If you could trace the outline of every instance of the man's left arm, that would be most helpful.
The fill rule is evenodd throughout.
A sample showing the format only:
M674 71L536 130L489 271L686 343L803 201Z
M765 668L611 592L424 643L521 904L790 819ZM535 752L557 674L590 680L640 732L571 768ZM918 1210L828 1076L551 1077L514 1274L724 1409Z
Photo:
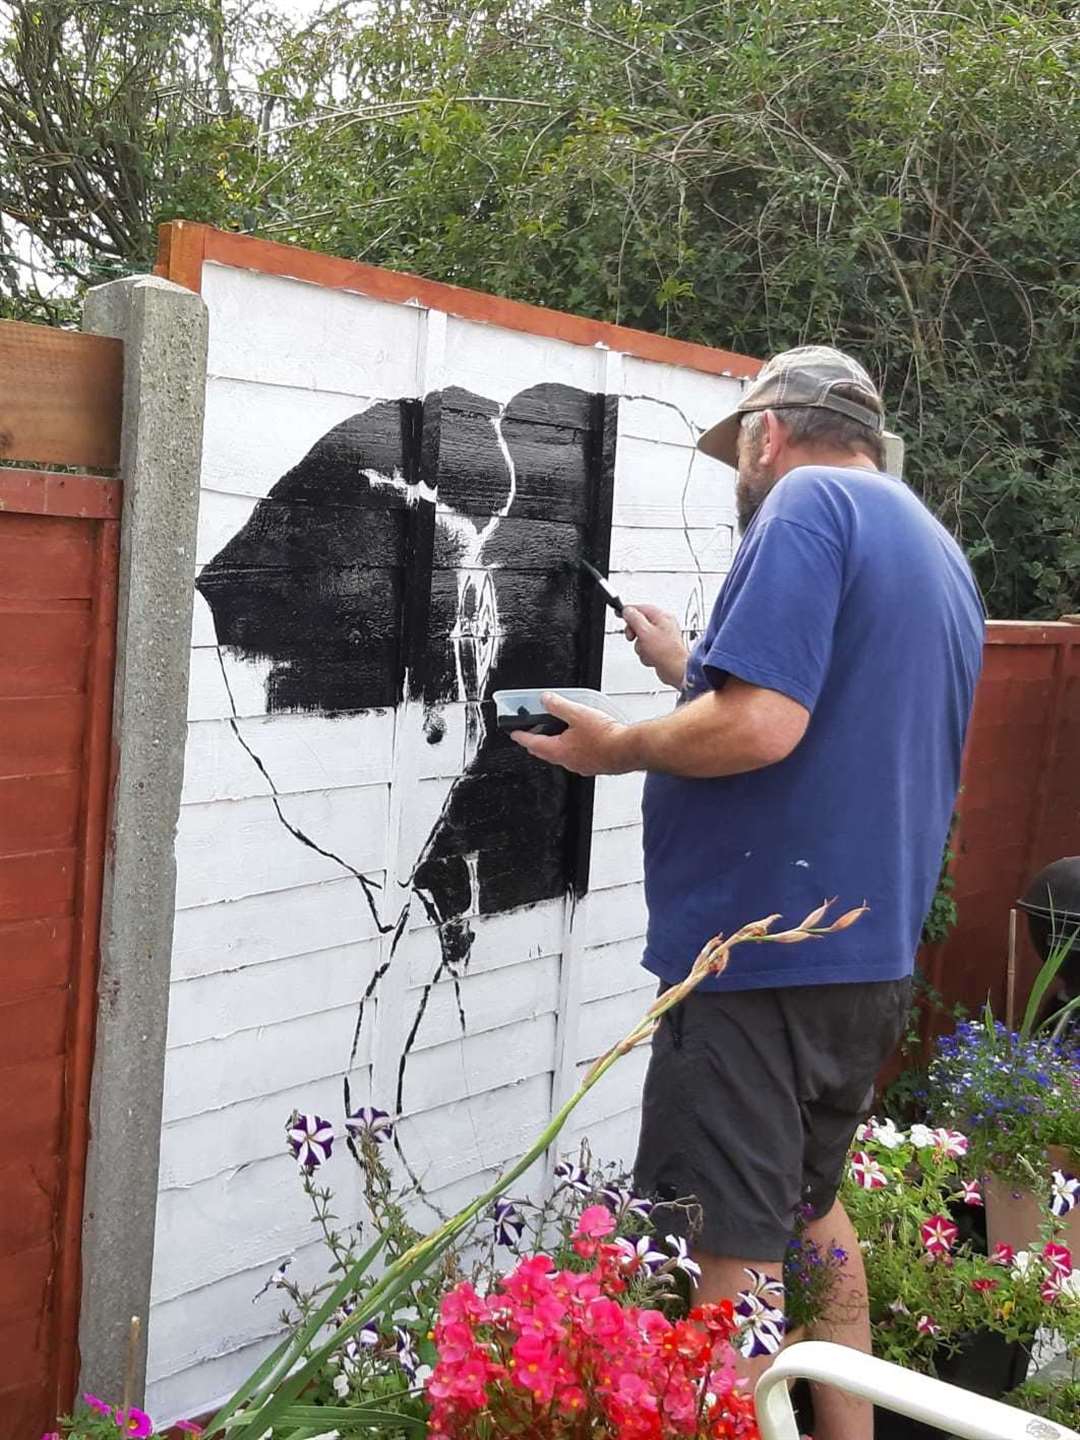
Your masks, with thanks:
M558 736L541 736L515 731L513 738L537 758L582 775L615 774L643 770L691 778L710 778L752 771L781 761L799 744L809 722L809 710L786 695L729 677L722 687L683 705L670 715L627 726L590 707L578 705L553 694L543 697L549 712L566 721L569 728Z
M803 738L831 662L833 637L843 589L844 566L841 536L787 517L761 517L747 534L723 591L721 618L701 659L702 672L714 688L662 718L626 727L592 709L569 705L558 696L545 697L545 705L570 726L561 736L543 737L517 734L513 737L536 757L584 775L644 770L692 778L710 778L747 772L783 761ZM821 498L812 480L796 488L790 505L814 506Z

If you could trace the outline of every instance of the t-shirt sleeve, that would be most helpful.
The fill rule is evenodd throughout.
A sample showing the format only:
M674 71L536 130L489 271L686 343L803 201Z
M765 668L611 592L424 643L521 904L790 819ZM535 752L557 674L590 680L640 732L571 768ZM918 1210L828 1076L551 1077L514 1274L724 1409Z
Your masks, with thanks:
M701 660L707 680L717 688L728 675L784 694L813 711L829 666L843 580L843 556L838 542L793 520L769 516L746 539L723 590L719 623Z

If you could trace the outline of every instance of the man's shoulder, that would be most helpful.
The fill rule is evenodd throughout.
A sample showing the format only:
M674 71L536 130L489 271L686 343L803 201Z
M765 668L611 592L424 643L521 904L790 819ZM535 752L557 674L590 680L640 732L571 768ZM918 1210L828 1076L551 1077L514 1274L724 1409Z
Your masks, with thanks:
M762 507L760 514L763 521L784 521L815 532L828 539L842 542L848 530L850 518L858 501L859 490L865 487L869 473L822 466L801 466L788 472L773 488ZM873 479L886 479L874 474Z
M888 473L857 467L839 467L820 465L801 465L786 473L773 489L772 494L784 505L810 505L839 497L856 497L867 492L870 486L884 487L892 491L905 489L904 484Z

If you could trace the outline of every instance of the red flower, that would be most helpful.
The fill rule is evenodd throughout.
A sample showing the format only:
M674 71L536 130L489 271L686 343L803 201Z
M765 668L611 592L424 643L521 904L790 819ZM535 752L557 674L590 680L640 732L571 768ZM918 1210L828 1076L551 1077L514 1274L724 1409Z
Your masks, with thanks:
M936 1215L931 1217L920 1226L920 1235L928 1254L936 1258L949 1255L959 1233L957 1226L944 1215Z
M889 1183L888 1176L878 1162L865 1152L855 1152L851 1158L851 1171L854 1179L861 1188L868 1190L886 1188Z
M1014 1262L1016 1253L1014 1248L1004 1243L998 1243L994 1248L988 1260L992 1264L1008 1267Z
M557 1393L556 1400L559 1408L571 1414L577 1414L583 1411L587 1403L586 1393L578 1386L572 1385L565 1387Z
M732 1300L726 1299L719 1303L699 1305L690 1312L690 1320L702 1324L710 1334L727 1339L733 1334L735 1328L734 1305Z
M1053 1273L1063 1277L1071 1276L1072 1268L1072 1259L1070 1250L1066 1247L1053 1243L1047 1243L1043 1250L1043 1257Z
M598 1256L588 1274L557 1273L546 1256L524 1260L500 1283L500 1291L483 1302L467 1287L458 1287L444 1299L434 1330L438 1360L428 1384L430 1440L482 1440L492 1434L527 1434L535 1440L561 1440L571 1434L605 1434L623 1440L758 1440L750 1397L735 1386L733 1353L727 1340L734 1326L732 1305L704 1305L675 1325L659 1312L616 1303L623 1284L615 1247L597 1243L606 1226L587 1217L576 1238L597 1246Z
M971 1282L971 1289L979 1293L985 1293L990 1292L998 1288L999 1283L996 1279L988 1278L980 1278Z

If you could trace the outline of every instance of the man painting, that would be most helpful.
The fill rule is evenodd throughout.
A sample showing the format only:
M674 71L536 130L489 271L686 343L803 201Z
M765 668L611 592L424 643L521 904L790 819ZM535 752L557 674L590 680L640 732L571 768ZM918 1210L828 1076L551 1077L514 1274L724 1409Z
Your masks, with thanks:
M961 754L982 654L983 612L968 566L957 544L900 480L884 472L883 407L876 387L860 364L828 347L802 347L774 357L745 392L737 409L701 437L701 450L736 467L741 544L702 638L688 654L676 619L646 604L626 608L627 631L642 661L681 694L673 714L631 726L552 696L548 707L570 727L557 737L514 735L536 758L584 775L646 770L644 802L645 885L650 921L644 963L666 985L684 977L706 938L779 910L792 923L833 893L871 907L860 923L821 946L742 947L727 968L668 1014L656 1036L644 1094L636 1180L663 1201L693 1195L703 1217L692 1243L702 1272L698 1299L713 1302L749 1289L748 1269L776 1306L783 1256L801 1208L812 1240L848 1255L817 1335L868 1351L869 1321L859 1246L837 1196L848 1146L870 1103L875 1076L902 1032L921 927L934 893L959 780ZM816 1396L817 1440L870 1440L871 1406L833 1391ZM747 1365L752 1380L768 1362L767 1355Z

